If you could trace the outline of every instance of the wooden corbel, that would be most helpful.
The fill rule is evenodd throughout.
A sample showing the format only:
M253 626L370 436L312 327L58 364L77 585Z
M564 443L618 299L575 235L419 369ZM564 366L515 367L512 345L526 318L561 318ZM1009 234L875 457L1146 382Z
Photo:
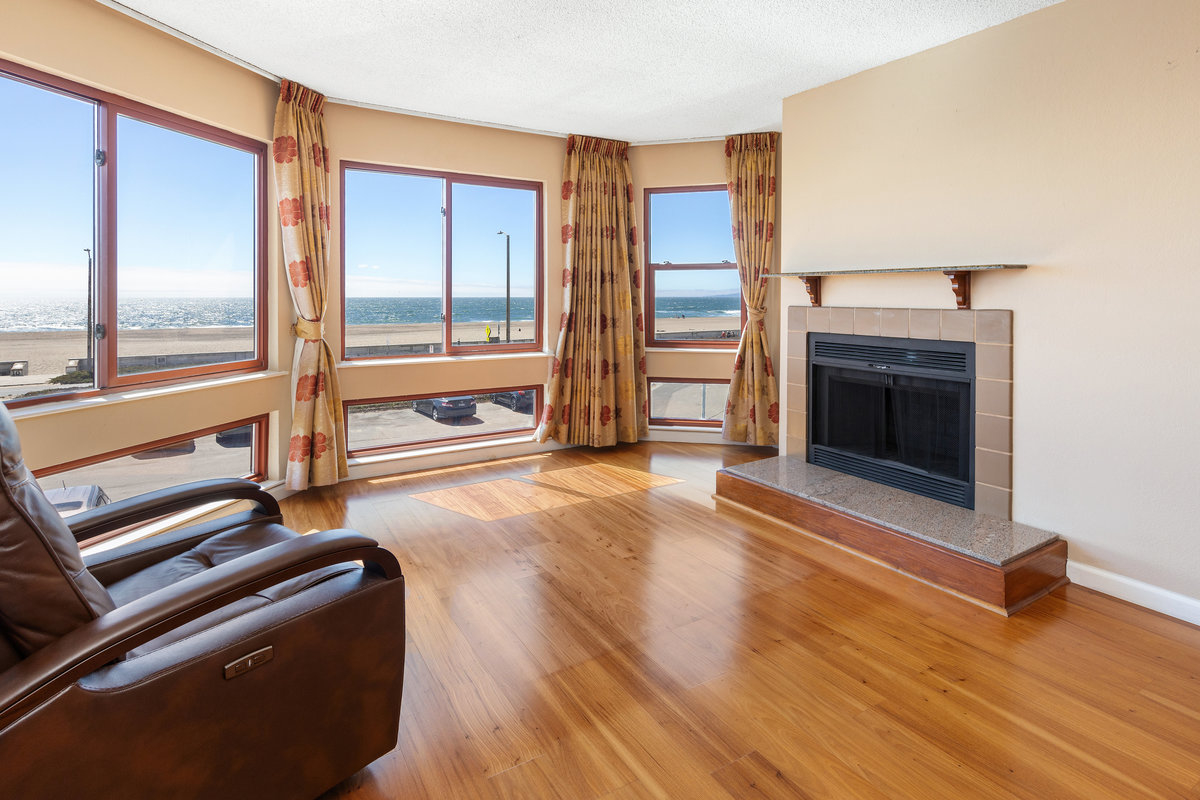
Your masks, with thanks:
M812 307L821 307L821 276L806 276L802 278Z
M952 289L954 293L958 309L963 310L967 310L971 308L971 296L970 292L971 282L971 271L948 270L943 273L949 277Z

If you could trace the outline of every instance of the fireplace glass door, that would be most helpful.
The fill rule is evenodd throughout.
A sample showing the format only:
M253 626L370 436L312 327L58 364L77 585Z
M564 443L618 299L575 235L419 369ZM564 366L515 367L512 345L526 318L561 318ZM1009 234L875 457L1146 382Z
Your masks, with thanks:
M969 383L899 375L871 373L853 369L817 366L815 387L824 395L827 412L824 423L813 430L813 443L874 459L894 462L936 475L964 481L969 479L968 443L962 435L965 420L971 414Z

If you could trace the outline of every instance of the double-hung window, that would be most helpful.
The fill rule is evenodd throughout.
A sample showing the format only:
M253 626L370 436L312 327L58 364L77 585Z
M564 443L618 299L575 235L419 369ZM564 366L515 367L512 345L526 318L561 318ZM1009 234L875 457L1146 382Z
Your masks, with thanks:
M344 359L354 359L541 349L542 184L534 182L342 162Z
M266 145L111 95L0 62L0 105L8 112L0 133L0 187L0 387L0 399L16 401L232 371L259 369L264 365L264 206Z
M726 186L707 186L645 189L647 274L645 295L648 318L652 321L647 334L647 346L682 347L736 347L745 318L732 236L730 211Z

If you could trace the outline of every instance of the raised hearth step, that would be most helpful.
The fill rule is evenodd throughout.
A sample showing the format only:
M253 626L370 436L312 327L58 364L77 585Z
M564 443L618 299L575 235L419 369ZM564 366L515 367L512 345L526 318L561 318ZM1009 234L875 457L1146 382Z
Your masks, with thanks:
M717 497L758 511L867 556L1007 615L1066 583L1067 544L1057 534L983 514L806 463L799 457L782 456L743 464L717 472Z

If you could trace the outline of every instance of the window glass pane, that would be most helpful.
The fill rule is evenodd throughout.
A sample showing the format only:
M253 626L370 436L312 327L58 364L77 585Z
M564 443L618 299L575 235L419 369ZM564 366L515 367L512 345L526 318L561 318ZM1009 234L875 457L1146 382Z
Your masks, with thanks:
M534 415L539 407L538 390L533 388L506 391L354 405L348 407L348 450L353 451L373 447L398 446L530 429L534 428Z
M117 123L118 375L253 359L255 355L255 307L256 218L255 154L120 115Z
M0 213L0 400L93 386L88 330L91 295L88 264L94 252L94 198L95 104L0 76L0 108L6 109L0 131Z
M460 183L452 184L452 286L453 336L455 343L465 346L492 343L531 342L535 339L536 233L537 194L534 190Z
M348 358L443 352L443 181L439 178L360 170L345 170L345 293L346 353Z
M650 193L650 262L657 263L686 264L736 262L731 231L731 219L727 193L724 189L711 191Z
M729 387L728 383L707 383L701 382L687 383L650 381L650 417L657 419L686 420L702 422L720 422L723 418Z
M663 340L738 340L741 328L741 300L739 279L736 270L714 269L700 270L656 269L654 275L654 339Z
M109 502L195 480L249 476L255 472L254 442L256 422L238 427L39 478L38 483L64 517Z

